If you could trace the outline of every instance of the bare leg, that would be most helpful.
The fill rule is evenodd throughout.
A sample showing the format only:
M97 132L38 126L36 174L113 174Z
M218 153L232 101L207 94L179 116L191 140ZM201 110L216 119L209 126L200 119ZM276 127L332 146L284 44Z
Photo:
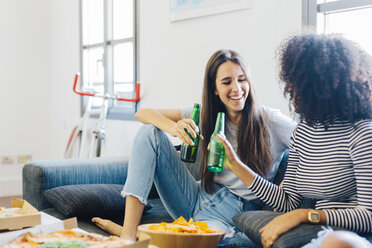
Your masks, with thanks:
M130 195L126 196L126 205L125 210L124 225L120 237L128 240L132 240L134 241L136 240L137 232L137 228L140 222L143 212L144 208L144 204L139 201L138 198L137 198L133 196Z
M98 226L109 233L119 236L124 239L131 241L136 241L137 228L140 222L142 214L144 209L144 205L136 197L130 196L126 196L125 216L124 219L124 227L121 226L109 220L103 219L96 217L91 220Z

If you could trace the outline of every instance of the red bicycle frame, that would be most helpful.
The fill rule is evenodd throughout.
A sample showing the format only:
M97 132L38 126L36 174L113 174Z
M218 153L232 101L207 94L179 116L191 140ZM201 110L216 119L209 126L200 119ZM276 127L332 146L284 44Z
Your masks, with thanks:
M111 97L119 101L134 102L138 102L140 99L140 83L136 83L136 96L133 98L129 98ZM76 93L83 96L97 96L96 93L94 93L86 91L81 91L77 89L77 84L80 73L76 73L74 81L73 90Z

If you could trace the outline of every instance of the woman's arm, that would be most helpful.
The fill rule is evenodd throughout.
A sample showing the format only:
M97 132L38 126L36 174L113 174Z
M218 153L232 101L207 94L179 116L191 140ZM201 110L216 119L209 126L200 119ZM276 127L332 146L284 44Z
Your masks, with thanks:
M184 144L189 145L193 145L193 141L191 139L185 131L186 130L194 137L196 137L196 132L195 134L196 126L192 119L182 119L181 114L181 109L157 109L143 108L138 110L135 116L138 120L145 124L151 124L164 131L175 137L180 138Z
M142 108L135 113L135 118L139 120L141 122L145 124L151 124L168 133L174 136L174 126L177 121L181 120L181 110L179 109L158 109Z

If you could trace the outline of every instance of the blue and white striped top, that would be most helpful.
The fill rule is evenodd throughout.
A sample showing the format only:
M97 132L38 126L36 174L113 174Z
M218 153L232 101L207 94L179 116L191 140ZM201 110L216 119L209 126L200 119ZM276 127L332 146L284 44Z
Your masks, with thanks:
M323 125L309 126L304 122L300 122L292 136L287 170L283 182L283 188L277 187L257 175L249 188L262 200L273 207L285 212L298 208L303 197L316 199L316 209L325 210L327 218L327 225L340 227L357 232L372 232L372 120L363 120L354 123L338 121L325 129Z

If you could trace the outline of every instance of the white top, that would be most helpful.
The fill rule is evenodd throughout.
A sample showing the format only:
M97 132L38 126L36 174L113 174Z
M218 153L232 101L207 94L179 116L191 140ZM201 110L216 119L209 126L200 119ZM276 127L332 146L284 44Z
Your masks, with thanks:
M284 150L289 147L290 139L293 131L297 124L288 117L282 114L279 110L261 106L261 110L267 115L267 125L270 137L270 141L271 161L273 161L272 169L268 176L268 180L271 182L273 181L277 172ZM238 177L229 170L225 169L215 175L215 182L223 185L236 195L240 196L245 199L250 200L257 198ZM227 139L231 144L235 152L237 152L237 126L226 118L225 133ZM182 118L190 118L192 113L192 107L190 107L181 109L181 114ZM201 150L199 148L196 163L200 164L200 154Z

